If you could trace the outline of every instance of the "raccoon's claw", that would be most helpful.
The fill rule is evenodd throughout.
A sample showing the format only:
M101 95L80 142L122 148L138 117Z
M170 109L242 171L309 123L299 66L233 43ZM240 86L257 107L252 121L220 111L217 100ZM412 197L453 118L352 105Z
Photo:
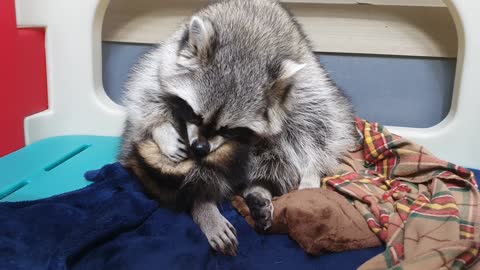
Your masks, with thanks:
M206 236L211 247L215 250L224 254L232 256L236 256L238 253L238 241L236 236L236 232L235 228L231 225L229 221L223 218L223 220L217 224L212 224L212 227L207 231L205 231Z
M167 156L173 161L176 162L180 162L186 159L187 159L188 155L187 153L186 146L185 145L180 143L180 141L178 141L178 144L174 147L176 148L174 153Z
M273 216L273 209L274 211L273 205L270 199L266 198L261 194L257 192L254 192L247 195L245 199L246 203L250 210L251 215L255 222L255 226L258 231L263 232L267 230L272 226Z
M191 212L193 220L197 223L207 239L211 247L215 250L224 254L234 256L238 254L238 243L235 229L232 225L220 212L216 204L212 202L202 202L196 201L193 205Z

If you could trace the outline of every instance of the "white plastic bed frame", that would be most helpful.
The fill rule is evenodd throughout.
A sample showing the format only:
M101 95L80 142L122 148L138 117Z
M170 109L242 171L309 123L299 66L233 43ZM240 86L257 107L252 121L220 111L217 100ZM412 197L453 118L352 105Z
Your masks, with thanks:
M104 15L110 0L16 0L17 23L19 27L46 27L46 47L48 78L48 99L49 109L25 118L25 136L27 144L49 137L64 135L91 135L120 136L125 115L121 106L114 103L105 93L102 83L101 31ZM424 145L435 154L442 158L463 166L474 168L480 168L480 0L445 0L455 22L459 40L456 76L451 110L448 115L442 122L431 128L388 127L394 132L412 139L417 142Z

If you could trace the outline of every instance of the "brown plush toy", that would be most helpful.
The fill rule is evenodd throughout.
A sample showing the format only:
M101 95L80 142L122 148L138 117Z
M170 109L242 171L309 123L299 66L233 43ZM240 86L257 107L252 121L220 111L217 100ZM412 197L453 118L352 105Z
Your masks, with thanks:
M304 189L281 196L273 201L274 209L274 215L273 224L267 233L288 233L308 254L317 255L327 251L334 252L380 246L381 242L369 228L365 220L357 210L345 198L333 191L320 189ZM249 224L254 227L254 222L250 215L249 209L242 198L237 196L233 200L233 205L246 219Z

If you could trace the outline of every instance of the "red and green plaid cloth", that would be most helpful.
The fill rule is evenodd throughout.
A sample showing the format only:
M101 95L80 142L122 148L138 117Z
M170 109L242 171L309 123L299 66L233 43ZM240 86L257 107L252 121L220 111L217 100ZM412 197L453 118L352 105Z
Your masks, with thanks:
M333 189L349 198L365 218L372 231L386 243L386 251L363 264L359 269L475 269L479 268L480 228L479 196L476 180L472 172L468 170L437 158L422 147L389 132L379 124L357 119L357 130L360 136L358 147L346 158L340 167L337 175L322 179L322 187Z

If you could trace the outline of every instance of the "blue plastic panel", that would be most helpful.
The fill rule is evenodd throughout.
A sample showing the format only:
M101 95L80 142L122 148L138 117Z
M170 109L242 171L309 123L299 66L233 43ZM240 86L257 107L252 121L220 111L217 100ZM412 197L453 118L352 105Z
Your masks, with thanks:
M129 72L131 68L138 60L145 53L152 49L152 45L133 44L129 46L126 46L122 43L104 42L102 48L103 66L103 82L106 93L113 101L119 104L122 104L122 100L123 86L128 77Z
M370 121L395 126L424 128L433 126L443 120L450 110L452 98L456 63L456 59L426 58L377 56L343 55L333 55L328 54L319 56L321 61L329 72L331 77L338 85L351 99L359 116Z

